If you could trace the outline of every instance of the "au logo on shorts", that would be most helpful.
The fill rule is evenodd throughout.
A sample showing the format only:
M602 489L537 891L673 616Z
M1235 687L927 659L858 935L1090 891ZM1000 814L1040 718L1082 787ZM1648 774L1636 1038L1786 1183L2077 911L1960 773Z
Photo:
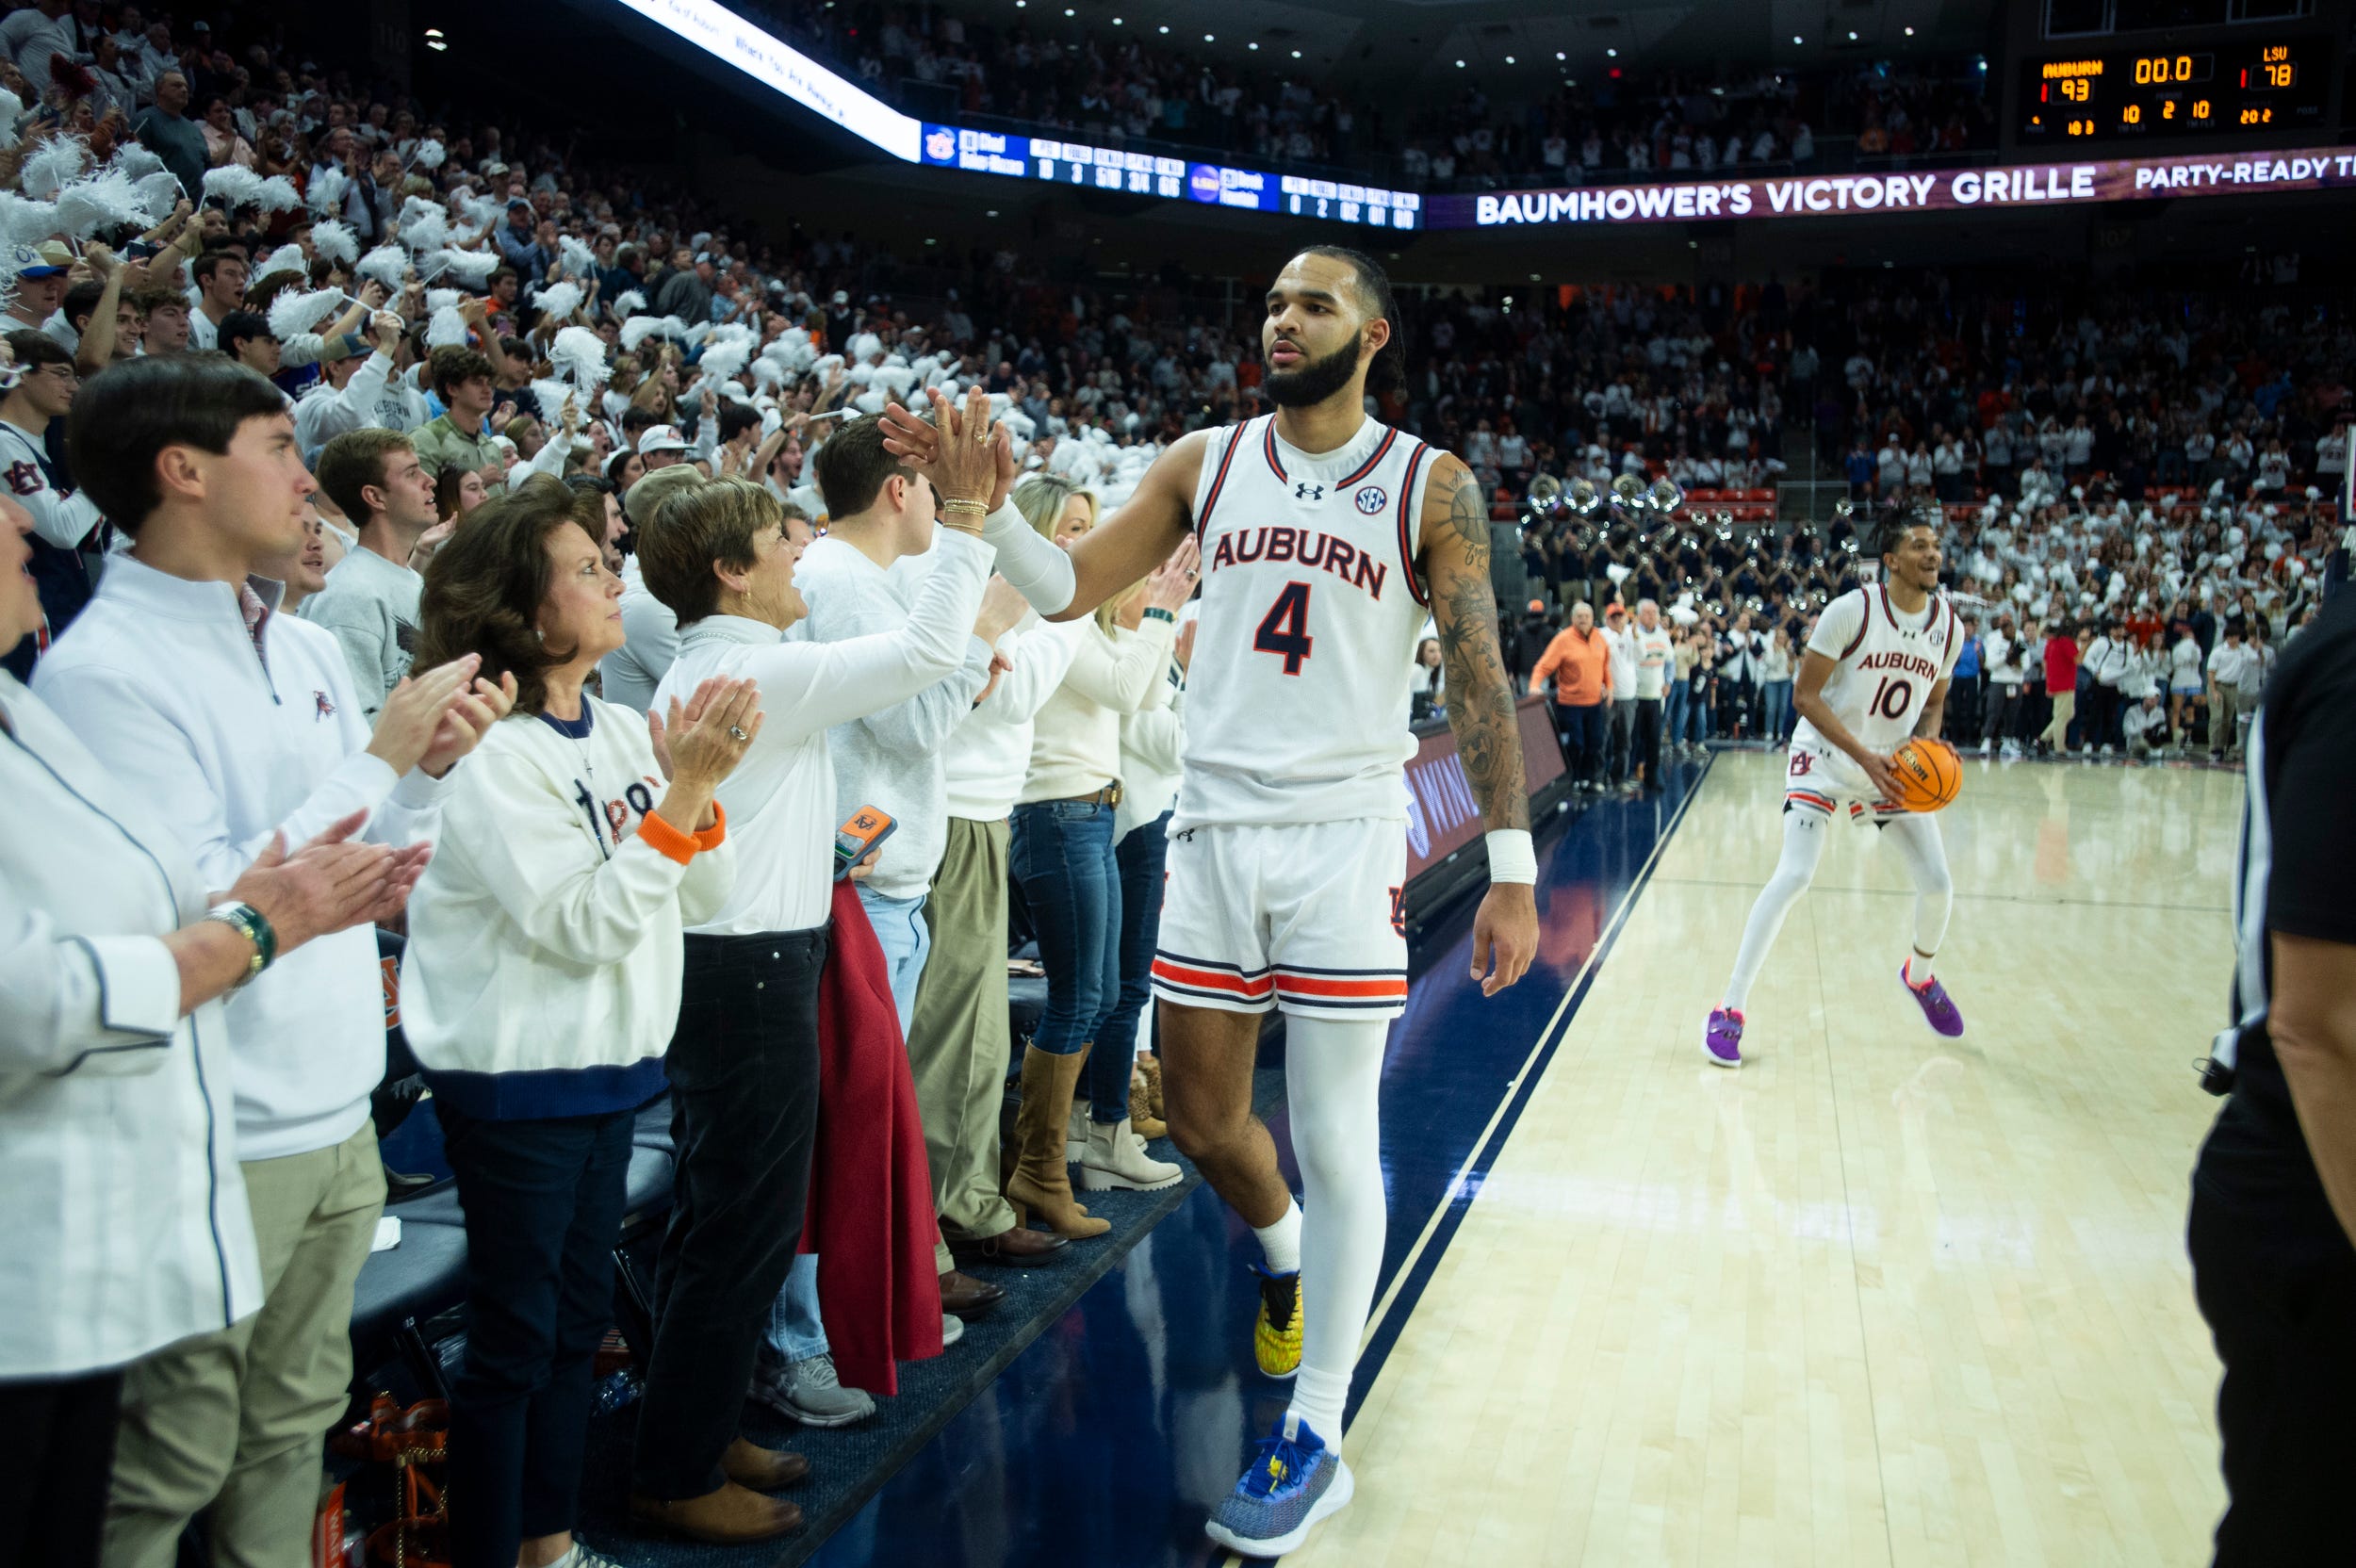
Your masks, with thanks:
M1369 484L1358 489L1353 499L1357 509L1362 514L1372 515L1379 514L1387 503L1387 494L1381 486Z

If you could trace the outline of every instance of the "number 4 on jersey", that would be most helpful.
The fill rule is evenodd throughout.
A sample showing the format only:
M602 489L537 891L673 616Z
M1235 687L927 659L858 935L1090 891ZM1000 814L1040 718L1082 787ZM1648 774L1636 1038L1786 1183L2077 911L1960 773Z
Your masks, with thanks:
M1307 583L1297 581L1286 584L1257 629L1253 649L1282 656L1284 674L1297 677L1311 653L1314 640L1306 629L1310 591Z

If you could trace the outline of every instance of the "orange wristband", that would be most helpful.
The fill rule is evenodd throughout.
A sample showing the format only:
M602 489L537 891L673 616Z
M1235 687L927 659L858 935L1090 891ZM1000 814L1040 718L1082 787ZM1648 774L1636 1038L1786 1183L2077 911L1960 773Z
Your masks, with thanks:
M713 803L714 824L711 828L697 831L693 836L693 841L697 851L705 851L717 848L725 841L727 824L724 808L716 799Z
M698 838L683 832L655 813L649 812L641 819L637 836L659 853L681 865L689 863L700 847Z

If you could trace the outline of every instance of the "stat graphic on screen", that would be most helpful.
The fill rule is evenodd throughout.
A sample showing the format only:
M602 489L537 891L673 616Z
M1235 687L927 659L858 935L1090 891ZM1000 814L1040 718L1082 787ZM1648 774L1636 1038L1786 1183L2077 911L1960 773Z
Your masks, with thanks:
M2216 135L2225 139L2321 127L2327 115L2332 66L2331 40L2318 36L2237 41L2181 49L2117 48L2070 54L2042 53L2022 61L2016 131L2022 144Z
M928 165L1097 189L1394 229L1420 227L1421 197L1415 193L1171 157L1076 142L925 122L921 142L922 160Z

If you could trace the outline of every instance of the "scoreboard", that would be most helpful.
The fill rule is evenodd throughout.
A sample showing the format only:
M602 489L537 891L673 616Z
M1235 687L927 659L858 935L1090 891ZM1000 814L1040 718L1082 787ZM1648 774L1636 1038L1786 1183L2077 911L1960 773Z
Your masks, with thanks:
M1173 199L1380 228L1406 230L1421 226L1422 197L1416 193L1047 139L926 122L922 128L921 161L927 165L1107 191Z
M2021 95L2014 127L2021 145L2215 136L2231 140L2285 131L2315 131L2326 127L2333 74L2331 41L2327 37L2274 37L2180 48L2115 48L2097 53L2032 56L2021 65Z

